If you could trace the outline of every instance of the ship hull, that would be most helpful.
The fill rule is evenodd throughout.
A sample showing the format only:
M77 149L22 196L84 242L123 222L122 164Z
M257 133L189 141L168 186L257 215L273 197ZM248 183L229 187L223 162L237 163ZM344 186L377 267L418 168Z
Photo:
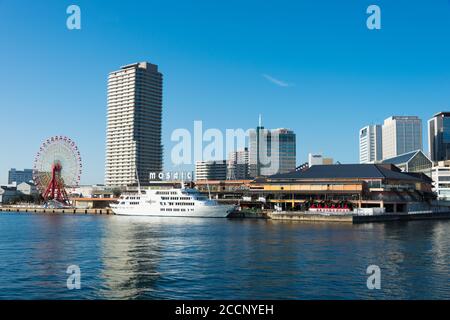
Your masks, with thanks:
M118 215L135 216L145 216L168 217L192 217L215 218L226 218L233 210L235 206L229 205L218 205L216 206L207 206L200 208L195 208L194 211L184 212L175 212L161 211L157 208L144 208L140 207L130 208L121 208L120 206L112 207L111 208L114 214Z

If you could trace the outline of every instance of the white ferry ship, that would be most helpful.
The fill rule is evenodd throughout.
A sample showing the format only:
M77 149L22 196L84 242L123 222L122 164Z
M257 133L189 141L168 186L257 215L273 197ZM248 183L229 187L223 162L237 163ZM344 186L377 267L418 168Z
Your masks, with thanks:
M183 187L180 189L173 188L167 189L152 189L140 190L136 193L130 193L122 194L116 204L110 204L112 211L117 215L153 216L188 217L227 217L234 209L235 205L221 205L216 201L202 195L196 189Z

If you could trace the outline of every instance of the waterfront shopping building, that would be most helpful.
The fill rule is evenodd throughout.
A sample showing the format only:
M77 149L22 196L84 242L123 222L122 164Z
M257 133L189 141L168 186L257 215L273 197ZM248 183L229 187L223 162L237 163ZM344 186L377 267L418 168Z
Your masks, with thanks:
M423 173L430 177L431 177L431 173L433 165L433 162L420 150L417 150L410 152L391 158L385 159L379 163L386 164L392 164L399 168L402 171L406 172L419 173Z
M336 165L316 165L306 170L258 178L254 180L236 181L209 181L197 182L197 186L201 192L210 192L213 197L225 199L246 199L253 203L262 202L263 208L272 208L277 204L285 210L306 210L313 203L319 202L338 205L344 203L354 208L382 208L387 212L401 212L427 210L435 198L435 194L432 191L432 182L429 177L421 173L407 173L390 164L338 164Z
M150 172L162 172L163 153L161 141L162 95L162 75L158 70L158 66L147 62L141 62L124 66L119 70L110 73L108 80L108 101L107 124L105 180L106 186L124 186L136 183L136 177L138 172L140 182L148 181Z

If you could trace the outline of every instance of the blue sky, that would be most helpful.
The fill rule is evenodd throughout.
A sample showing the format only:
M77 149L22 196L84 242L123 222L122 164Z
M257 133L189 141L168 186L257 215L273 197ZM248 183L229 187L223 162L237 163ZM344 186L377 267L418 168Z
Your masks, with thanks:
M159 65L164 77L163 137L165 148L165 168L170 169L171 132L177 128L193 129L193 120L202 120L204 128L250 128L257 124L259 112L263 114L264 125L269 128L284 127L293 129L297 133L298 163L306 161L308 152L319 152L345 163L358 162L358 129L367 124L381 122L390 115L419 115L424 123L424 146L427 151L425 123L435 112L450 109L450 0L423 1L338 0L294 1L210 1L106 1L54 0L40 1L0 0L0 58L2 70L0 74L0 183L6 183L8 168L30 168L40 143L49 136L63 134L71 137L77 142L83 157L84 171L81 183L102 183L104 174L107 74L125 64L146 60ZM371 4L380 5L382 15L382 30L371 31L366 28L366 8ZM66 9L71 3L81 7L82 30L69 31L66 27Z

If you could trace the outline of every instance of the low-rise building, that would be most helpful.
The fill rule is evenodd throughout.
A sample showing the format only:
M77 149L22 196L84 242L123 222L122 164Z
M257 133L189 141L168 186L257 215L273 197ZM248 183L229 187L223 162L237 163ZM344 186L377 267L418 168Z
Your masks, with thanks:
M17 192L17 188L14 186L8 185L6 186L0 186L0 203L2 204L6 204L10 202L16 198L18 194Z
M200 192L211 195L211 197L215 198L226 199L238 199L242 198L242 194L250 190L250 185L253 180L196 180L195 186Z
M71 198L70 200L73 206L77 208L86 209L99 209L108 208L110 204L118 200L116 199L118 198L96 198L92 197L82 198L76 197L78 198Z
M436 166L432 167L432 172L431 174L433 182L433 191L437 193L438 200L445 201L450 201L450 161L439 161Z
M112 197L114 191L110 188L100 184L96 184L94 185L82 185L72 188L68 189L70 198L71 197L92 198L108 198Z
M307 210L313 204L322 203L329 206L346 206L350 208L368 208L385 212L406 212L426 210L435 204L436 194L432 191L432 179L423 173L402 172L397 166L389 164L336 164L332 165L317 165L293 172L248 180L196 181L196 187L201 192L223 201L237 200L243 206L262 206L268 209L272 209L276 207L286 210Z
M315 154L309 153L308 158L308 166L311 167L314 165L329 165L334 164L334 162L333 158L329 157L323 157L323 155L321 154Z
M338 165L316 165L306 170L257 179L250 184L250 194L254 199L264 197L268 204L281 204L284 209L298 208L302 209L309 204L316 201L335 203L345 202L359 208L383 208L388 212L405 212L429 206L436 196L432 191L432 180L424 174L403 172L393 165L381 164L340 164Z
M38 194L38 191L34 183L32 182L22 182L17 185L17 192L20 194L26 195L33 196Z
M315 154L309 153L308 156L308 163L309 167L312 167L314 165L322 165L323 163L323 156L320 154Z

